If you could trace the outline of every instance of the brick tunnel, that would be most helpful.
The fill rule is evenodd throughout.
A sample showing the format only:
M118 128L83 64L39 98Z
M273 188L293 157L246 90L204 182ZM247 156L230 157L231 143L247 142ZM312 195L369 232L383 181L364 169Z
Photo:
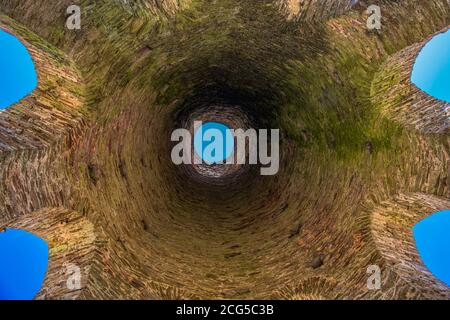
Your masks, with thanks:
M415 223L439 210L450 209L450 129L448 104L430 97L410 82L411 69L418 52L432 36L450 28L450 2L446 0L351 1L347 0L263 0L257 1L155 0L49 1L45 4L30 0L0 0L0 28L18 37L26 46L35 62L39 83L36 91L0 114L0 227L26 229L48 241L50 252L47 276L37 299L450 299L450 288L433 276L423 264L414 245L412 229ZM234 128L280 128L280 170L275 176L261 176L253 166L216 167L175 166L171 160L171 132L180 127L189 128L195 120L223 122ZM383 31L368 31L366 8L374 2L383 8ZM66 8L74 3L82 8L82 29L66 29ZM382 270L381 290L367 289L367 269L374 264ZM68 289L66 269L73 264L82 271L81 288Z

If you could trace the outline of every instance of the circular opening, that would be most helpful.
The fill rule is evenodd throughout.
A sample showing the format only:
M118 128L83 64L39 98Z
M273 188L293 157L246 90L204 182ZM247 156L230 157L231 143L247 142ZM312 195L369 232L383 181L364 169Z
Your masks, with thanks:
M418 88L437 99L442 100L446 102L450 102L450 83L449 79L450 71L450 30L448 31L434 36L422 49L416 59L411 76L411 80Z
M4 232L0 232L0 300L32 300L39 291L44 280L47 269L49 253L48 246L45 241L31 233L22 230L12 229L8 229Z
M31 57L26 47L14 36L0 29L0 71L0 110L4 109L18 102L32 92L37 86L37 74Z
M216 122L207 122L205 123L199 123L199 127L195 129L194 142L194 149L197 156L204 162L211 165L216 164L222 164L232 157L234 152L234 138L230 127L222 123Z

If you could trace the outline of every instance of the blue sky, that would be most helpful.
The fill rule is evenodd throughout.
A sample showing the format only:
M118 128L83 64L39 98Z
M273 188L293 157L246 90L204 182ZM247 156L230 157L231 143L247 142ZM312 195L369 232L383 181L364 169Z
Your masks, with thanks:
M417 248L422 260L429 270L440 280L450 286L450 210L445 210L436 213L423 220L416 224L413 230Z
M450 102L450 31L445 32L437 35L424 46L417 58L414 65L411 79L414 84L423 91L432 96L443 101Z
M31 233L21 230L9 229L5 232L0 232L0 300L28 300L33 299L40 289L45 278L48 262L48 246L45 241Z
M31 57L25 46L14 36L0 29L0 110L4 109L17 102L31 93L37 86L37 76L33 62Z

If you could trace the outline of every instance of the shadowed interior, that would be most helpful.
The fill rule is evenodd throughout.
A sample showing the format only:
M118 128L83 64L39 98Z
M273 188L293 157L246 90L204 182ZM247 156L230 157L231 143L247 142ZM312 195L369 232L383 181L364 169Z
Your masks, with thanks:
M413 56L425 39L449 25L450 9L448 0L412 1L374 1L385 7L384 32L367 32L364 0L352 7L343 0L327 18L319 4L309 6L308 17L317 9L319 21L289 17L278 1L203 0L155 2L144 0L125 5L120 1L80 1L84 10L83 27L79 32L64 29L66 1L49 4L50 14L31 0L0 3L1 24L44 52L58 46L61 57L73 64L72 74L80 73L81 119L55 142L22 151L6 150L1 155L0 224L34 229L47 213L55 223L71 217L58 231L83 243L90 259L78 257L69 240L66 249L71 262L83 267L83 287L74 294L52 290L52 281L46 283L47 298L69 297L74 298L176 299L201 298L359 299L364 298L450 298L450 289L425 272L413 246L405 246L398 255L387 250L392 239L379 228L386 221L409 210L431 214L430 208L446 209L450 195L449 159L450 143L445 115L437 116L439 130L427 131L429 120L419 116L431 106L442 103L419 93L393 67L401 49ZM280 170L276 176L260 176L258 166L232 166L213 179L207 171L224 169L173 165L170 138L173 129L189 128L196 119L221 122L233 127L280 128ZM379 265L383 273L381 291L367 290L367 266ZM407 231L393 235L402 243L413 243ZM411 255L410 268L400 269L391 261L405 261ZM410 218L392 228L403 230L410 227ZM44 90L42 95L58 102L58 96ZM403 86L400 93L389 89L399 81ZM413 102L421 108L408 112ZM64 255L58 255L58 265L64 263ZM71 221L82 227L71 229ZM401 118L399 110L411 116ZM42 60L42 69L51 62ZM51 118L43 125L52 126ZM415 283L414 275L423 277Z

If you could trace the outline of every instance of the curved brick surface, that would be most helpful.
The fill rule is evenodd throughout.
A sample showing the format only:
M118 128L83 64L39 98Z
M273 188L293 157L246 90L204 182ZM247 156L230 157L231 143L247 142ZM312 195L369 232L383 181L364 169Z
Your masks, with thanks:
M354 5L358 4L358 0L278 0L280 5L281 9L287 13L290 19L297 19L303 21L312 21L323 20L340 15L351 9Z
M427 269L422 262L416 248L413 233L413 229L414 225L432 214L450 208L450 203L448 199L422 194L402 194L391 200L382 203L376 208L372 214L372 233L378 248L383 257L391 267L400 277L404 281L408 283L420 292L421 297L431 299L450 299L450 288L435 278Z
M28 149L38 149L48 147L63 137L79 127L81 121L83 109L83 85L80 74L71 60L56 48L49 48L45 42L4 16L0 16L0 28L12 34L21 40L27 48L34 62L38 78L38 86L33 92L23 99L0 113L0 151L12 151Z
M76 299L87 285L90 270L90 266L97 253L97 243L99 240L95 234L93 225L78 213L62 208L43 208L43 209L33 212L22 217L2 224L0 228L12 228L24 230L31 232L46 241L49 247L49 260L46 278L41 290L36 299ZM71 282L71 277L75 268L79 268L80 274L79 288L77 282Z
M381 113L386 116L406 126L420 131L424 133L450 134L450 104L439 100L435 99L415 86L410 80L413 66L418 55L423 47L432 37L424 41L405 48L388 59L374 79L372 90L372 98L374 105L381 107ZM447 31L447 28L441 31Z
M287 21L275 1L248 2L247 6L236 0L187 2L173 18L153 6L145 15L134 14L117 1L83 1L87 9L82 29L76 32L64 30L64 15L46 14L31 0L0 3L1 10L64 51L81 72L85 90L86 113L81 127L47 148L2 154L0 169L0 221L28 219L34 225L31 212L45 208L62 207L81 215L82 230L93 228L95 251L91 259L88 279L78 299L121 299L266 298L299 299L324 298L353 299L393 299L442 298L442 290L426 290L408 269L398 269L391 261L410 261L403 255L391 256L387 253L391 244L401 242L406 251L411 249L407 232L411 221L391 225L402 234L389 237L382 222L393 217L374 218L387 204L395 206L398 194L424 194L442 204L450 198L449 163L449 135L424 135L418 130L408 130L382 113L383 103L371 96L373 79L397 52L421 42L450 24L448 0L379 2L385 6L384 32L367 32L363 5L319 25L299 25ZM262 177L251 170L230 180L230 184L205 184L206 180L195 179L189 170L182 170L171 163L169 140L180 114L205 107L218 121L226 118L210 106L240 106L254 124L282 129L280 173L274 177ZM367 268L377 264L382 271L382 290L367 290ZM59 2L48 6L62 13L65 3ZM418 210L436 205L419 200ZM54 228L37 219L35 228ZM80 231L73 238L85 239L86 234ZM434 284L429 274L423 273L424 280ZM404 216L412 214L401 204ZM61 292L50 298L66 297Z

